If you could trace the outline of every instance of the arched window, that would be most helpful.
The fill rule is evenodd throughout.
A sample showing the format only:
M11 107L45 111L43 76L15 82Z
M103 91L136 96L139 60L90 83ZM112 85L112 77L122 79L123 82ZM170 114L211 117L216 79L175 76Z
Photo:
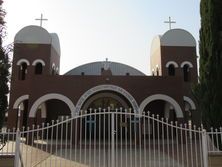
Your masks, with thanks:
M42 74L43 70L43 67L42 62L41 64L40 62L36 64L35 69L35 74L40 75L38 74Z
M25 80L26 79L27 69L27 63L24 62L20 64L22 65L19 66L19 80Z
M190 70L189 65L185 64L183 67L183 69L184 81L186 82L190 81Z
M168 75L171 76L175 76L175 68L173 64L170 64L168 68Z

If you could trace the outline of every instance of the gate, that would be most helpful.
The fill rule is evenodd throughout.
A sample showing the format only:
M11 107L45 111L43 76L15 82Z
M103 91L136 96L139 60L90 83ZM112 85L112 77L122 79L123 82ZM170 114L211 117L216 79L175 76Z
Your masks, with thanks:
M91 110L88 112L83 112L73 118L63 117L59 120L39 126L34 126L25 130L25 127L21 131L11 130L6 130L0 133L2 137L2 141L6 144L0 152L0 155L15 154L15 162L14 166L31 167L75 167L79 166L84 167L207 167L207 148L206 133L203 129L180 124L176 122L171 122L167 119L161 118L144 112L142 115L120 110L111 111L111 110Z

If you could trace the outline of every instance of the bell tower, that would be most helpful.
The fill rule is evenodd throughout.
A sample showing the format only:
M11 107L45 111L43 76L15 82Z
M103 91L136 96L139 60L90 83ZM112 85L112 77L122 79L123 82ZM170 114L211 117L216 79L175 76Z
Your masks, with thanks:
M37 26L27 26L18 32L15 37L14 42L15 43L14 48L14 52L12 70L13 75L12 76L12 80L15 81L20 80L18 81L23 81L36 75L51 75L59 73L60 55L60 49L59 40L57 35L53 33L48 33L44 28Z
M197 82L197 65L196 46L196 42L194 38L190 33L185 30L181 29L171 29L165 33L161 36L158 36L153 39L151 50L151 68L153 75L168 76L173 76L182 77L184 82Z
M33 79L37 80L47 75L47 76L59 74L60 58L60 48L59 39L57 34L51 33L39 26L34 26L32 25L22 28L16 35L14 39L14 50L12 66L11 90L10 93L10 102L8 118L8 122L9 126L14 124L21 126L26 126L28 113L29 103L29 95L31 90L29 90L30 86L32 83ZM19 97L22 100L18 101ZM20 120L17 118L20 117ZM17 121L18 123L14 123Z

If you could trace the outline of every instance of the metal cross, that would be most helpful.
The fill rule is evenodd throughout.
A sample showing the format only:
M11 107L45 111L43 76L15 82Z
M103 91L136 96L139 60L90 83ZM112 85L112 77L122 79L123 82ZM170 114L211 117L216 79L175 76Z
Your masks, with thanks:
M44 19L43 16L43 14L41 14L41 18L38 18L34 20L40 21L40 27L42 27L42 23L43 21L47 21L49 19Z
M171 29L171 25L172 23L176 23L176 21L172 21L171 18L172 17L169 17L169 21L164 21L164 23L168 23L169 25L169 29Z

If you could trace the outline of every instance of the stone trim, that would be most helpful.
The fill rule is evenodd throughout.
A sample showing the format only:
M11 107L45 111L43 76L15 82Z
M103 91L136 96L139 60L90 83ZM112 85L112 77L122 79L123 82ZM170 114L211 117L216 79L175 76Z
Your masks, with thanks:
M179 105L173 98L167 95L161 94L156 94L152 95L144 99L140 105L140 111L141 115L147 105L151 102L155 100L163 100L168 102L174 107L176 114L177 118L181 118L185 117L183 115L183 113L180 106Z
M100 86L96 86L86 91L79 99L76 105L76 113L79 113L85 101L92 95L98 92L103 91L108 91L106 90L116 92L124 96L131 104L135 113L138 113L139 111L139 107L136 101L132 95L124 89L118 86L114 85L98 85Z

